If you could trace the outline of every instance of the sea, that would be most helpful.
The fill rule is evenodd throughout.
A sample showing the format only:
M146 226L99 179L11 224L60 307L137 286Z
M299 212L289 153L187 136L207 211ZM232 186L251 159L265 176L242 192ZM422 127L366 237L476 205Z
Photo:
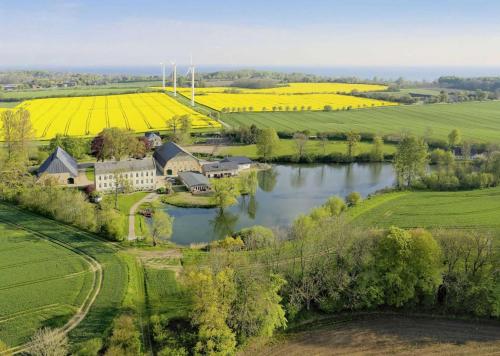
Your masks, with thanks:
M350 67L346 66L245 66L222 65L198 65L195 69L199 72L210 72L230 70L248 69L265 70L292 73L304 73L322 76L339 77L357 77L363 79L371 79L375 78L389 80L394 80L401 77L407 80L423 81L421 80L432 81L442 76L476 77L483 76L500 76L500 67L446 66L357 66ZM87 73L106 74L145 75L161 75L161 69L159 65L149 65L146 66L28 66L4 67L0 66L0 71L7 70L17 70L21 69L30 70L49 70L53 71ZM182 73L187 72L187 66L178 65L178 73Z

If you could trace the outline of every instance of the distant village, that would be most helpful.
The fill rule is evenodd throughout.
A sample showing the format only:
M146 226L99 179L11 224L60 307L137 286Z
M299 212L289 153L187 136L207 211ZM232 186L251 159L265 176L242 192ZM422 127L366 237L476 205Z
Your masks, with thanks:
M179 145L173 142L162 143L161 137L155 133L146 133L145 137L154 149L153 155L140 159L114 160L94 163L94 182L90 182L85 172L89 164L79 165L77 160L60 147L56 148L40 166L37 172L38 180L50 179L60 185L82 187L93 184L97 192L107 193L122 189L126 184L130 191L153 191L170 183L177 179L182 184L193 194L209 193L211 189L209 178L223 178L237 176L241 171L249 169L253 163L249 158L240 156L227 157L217 161L207 161L199 159Z

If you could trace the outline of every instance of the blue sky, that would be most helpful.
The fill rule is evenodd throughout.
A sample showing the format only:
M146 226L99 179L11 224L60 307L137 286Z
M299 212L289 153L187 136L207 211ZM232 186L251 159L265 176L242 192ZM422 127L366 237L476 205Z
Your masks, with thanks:
M187 62L191 52L197 63L207 65L338 66L500 66L500 1L484 0L414 0L286 1L261 0L245 1L193 1L67 0L0 0L0 66L60 65L75 66L135 66L152 65L164 58Z

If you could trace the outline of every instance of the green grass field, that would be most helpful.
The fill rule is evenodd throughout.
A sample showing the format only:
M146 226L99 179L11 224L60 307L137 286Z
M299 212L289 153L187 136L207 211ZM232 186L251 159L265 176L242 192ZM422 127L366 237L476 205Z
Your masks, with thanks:
M403 132L409 132L419 135L426 133L437 139L446 139L450 131L455 128L460 128L464 139L481 142L490 142L500 140L500 101L490 101L486 102L473 102L454 104L409 105L394 107L386 107L358 110L331 112L247 113L224 114L222 120L232 126L248 125L255 124L260 127L273 127L278 130L285 131L295 131L308 129L313 132L320 131L334 132L339 131L344 132L352 129L361 132L371 132L381 134L399 134Z
M59 327L65 324L81 305L92 287L93 279L93 274L84 258L74 252L30 232L5 223L0 220L0 339L12 346L16 346L27 341L33 331L44 326Z
M322 142L318 140L309 140L306 145L305 152L308 154L316 154L347 153L346 141L327 141L325 145L325 150L323 150ZM238 146L229 146L223 147L216 153L219 155L246 156L253 159L258 157L256 145L240 145ZM292 140L286 140L280 140L280 144L275 154L277 156L293 155L297 154L297 150L296 143ZM368 153L372 148L372 143L360 142L357 147L356 154L363 153ZM384 145L384 153L389 154L394 154L397 148L393 145Z
M401 227L448 228L485 228L500 229L500 187L481 190L452 192L398 192L378 195L366 200L356 207L349 210L348 214L355 224L366 226L387 227L393 225Z
M145 268L146 293L148 309L151 315L156 314L163 314L169 318L180 317L184 317L188 314L189 303L185 296L182 292L176 280L175 274L172 270L166 269Z
M4 224L13 224L29 235L41 234L47 239L67 245L83 254L91 257L99 263L103 269L101 288L87 315L77 327L70 332L71 341L80 341L96 337L104 337L114 317L120 312L127 288L128 278L127 266L117 253L119 249L112 244L102 241L94 235L77 229L4 204L0 204L0 221ZM1 296L0 300L1 306L0 313L6 310L12 315L14 308L21 302L19 314L28 313L46 298L53 296L53 303L64 303L69 304L82 298L82 283L70 287L65 279L62 283L60 278L46 284L46 288L40 287L36 284L27 284L22 295ZM3 314L0 320L0 337L12 345L13 341L18 343L23 341L42 324L47 325L59 325L65 322L69 309L63 309L57 313L47 314L37 322L27 317L11 327L6 327ZM16 257L20 264L26 264L28 269L39 261L50 257L48 264L53 263L59 264L62 272L66 262L55 254L48 255L43 249L46 243L31 237L32 258L24 252L22 243L17 245L20 249L1 250ZM8 242L15 243L19 236L15 235L11 238L7 238ZM43 275L47 272L38 267L38 274ZM1 259L1 265L14 263ZM30 297L34 300L26 305L26 301ZM88 286L90 282L83 282ZM11 275L13 280L17 278Z

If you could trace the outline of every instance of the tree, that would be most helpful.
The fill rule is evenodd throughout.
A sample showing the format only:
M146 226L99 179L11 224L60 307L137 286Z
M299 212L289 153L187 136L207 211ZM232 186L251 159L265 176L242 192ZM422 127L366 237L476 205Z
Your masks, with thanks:
M299 159L303 157L305 148L307 144L308 139L307 135L301 132L298 132L293 135L293 137L297 150L297 152Z
M383 147L384 145L383 138L379 136L374 136L373 141L372 148L370 152L370 160L373 162L380 162L384 160L384 156Z
M166 126L172 130L174 134L174 136L177 132L177 129L181 127L183 120L183 115L174 115L174 116L167 120L166 121Z
M417 301L429 297L434 296L440 281L440 248L436 241L429 232L422 230L406 231L396 227L391 227L386 234L378 240L374 251L375 259L374 269L384 292L385 304L399 307L413 298L417 298Z
M326 148L328 140L328 134L323 132L318 132L317 135L317 137L319 141L323 151L323 155L327 154L326 153Z
M213 181L212 186L213 195L210 198L213 203L221 209L221 211L227 207L232 205L236 203L239 192L237 185L235 183L234 179L228 178L222 178Z
M2 137L7 149L7 159L17 159L26 162L28 159L28 150L29 142L33 140L34 136L34 131L30 117L30 112L21 108L15 111L8 110L2 113L1 117L2 119Z
M192 121L189 115L182 115L180 119L181 140L184 144L186 144L190 143L190 138L191 140L190 134L192 127Z
M230 355L235 353L236 349L236 339L234 334L227 324L231 306L236 297L236 288L234 280L234 271L230 268L226 267L215 273L211 268L207 268L200 271L191 271L186 274L184 278L184 282L191 296L192 302L192 322L198 326L198 340L195 346L195 350L196 354L212 355Z
M50 152L54 151L58 146L65 150L69 154L75 158L78 159L82 158L87 153L89 148L89 144L88 140L71 136L65 136L58 133L55 137L50 140L48 149Z
M416 177L424 173L428 160L428 152L427 145L424 141L413 136L405 136L398 145L394 160L394 165L396 172L399 186L405 185L406 187L410 187Z
M68 347L69 346L67 337L62 331L58 329L42 328L35 332L31 339L29 343L29 354L35 356L66 356L69 350Z
M459 129L454 129L449 133L448 138L448 143L451 148L455 147L461 144L462 140L461 135L461 133Z
M336 196L330 197L324 206L328 209L332 217L333 216L340 216L341 213L346 209L346 205L344 201L340 197Z
M120 160L124 157L131 156L132 153L135 147L136 140L133 135L132 131L122 128L113 127L104 129L101 133L92 140L91 147L91 152L98 160L102 160L114 158L116 160Z
M140 333L137 329L135 319L130 315L124 314L115 319L113 326L113 331L109 341L109 346L104 356L131 356L140 355L141 342Z
M123 170L116 170L113 172L114 182L114 205L115 209L118 209L118 193L126 193L130 192L132 185L129 179L125 174Z
M361 138L361 136L357 133L353 131L349 131L351 132L346 133L347 153L348 157L352 159L354 157L355 153L356 147Z
M257 151L260 156L263 157L264 161L267 161L274 156L275 152L279 145L279 138L276 132L273 128L266 128L261 130L258 136L256 144L257 146Z
M163 211L155 208L155 211L151 218L151 223L149 226L149 232L153 242L153 246L157 246L160 240L165 240L170 238L172 234L173 218L169 215Z

